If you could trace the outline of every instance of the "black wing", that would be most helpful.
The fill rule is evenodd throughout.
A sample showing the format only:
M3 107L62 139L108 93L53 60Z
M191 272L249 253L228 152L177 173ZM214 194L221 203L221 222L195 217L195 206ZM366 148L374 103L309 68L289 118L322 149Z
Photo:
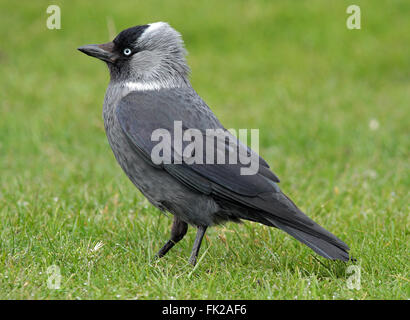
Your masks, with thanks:
M280 180L269 168L268 164L259 156L241 143L237 142L238 152L243 152L259 160L259 169L256 175L241 175L241 169L249 167L249 165L242 165L239 160L234 164L206 164L205 153L202 158L203 165L194 163L189 165L184 160L182 164L169 164L155 165L151 158L151 152L158 141L152 141L152 133L158 129L166 129L171 135L172 147L172 162L174 163L174 154L181 156L173 144L174 134L174 121L181 121L183 129L197 129L203 133L203 147L209 137L205 134L207 129L219 129L223 132L237 141L220 123L209 108L193 91L182 89L156 91L154 95L152 92L132 92L121 100L116 110L117 118L124 132L138 152L151 164L164 169L184 183L203 192L210 193L212 186L216 184L244 196L255 196L261 193L270 192L274 184ZM215 160L217 152L225 152L227 161L229 157L229 142L227 139L222 151L215 151ZM183 151L189 142L184 141L183 146ZM201 177L206 179L207 183L197 181L202 181ZM218 141L214 142L215 147L219 146Z

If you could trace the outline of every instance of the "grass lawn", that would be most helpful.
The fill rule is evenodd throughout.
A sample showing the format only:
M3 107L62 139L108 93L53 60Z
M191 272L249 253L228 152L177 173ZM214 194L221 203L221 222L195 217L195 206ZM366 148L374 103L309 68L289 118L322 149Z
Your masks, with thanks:
M167 1L18 1L0 0L0 179L0 299L366 299L410 299L409 272L409 202L410 38L409 1L354 1L362 10L362 30L348 30L346 9L351 1ZM345 241L358 261L347 264L325 260L283 232L250 222L220 226L209 230L200 253L201 259L195 269L187 263L196 231L191 227L186 237L164 259L153 261L154 254L168 239L172 220L148 203L130 182L117 164L106 139L101 115L103 98L109 78L105 65L84 55L75 49L82 44L106 42L111 35L127 27L156 21L167 21L182 33L188 50L193 86L228 128L258 128L260 132L260 152L281 179L281 187L309 216ZM51 4L60 4L62 30L48 30L46 7ZM348 289L349 265L357 265L360 270L360 289ZM61 286L58 290L48 288L50 265L60 268Z

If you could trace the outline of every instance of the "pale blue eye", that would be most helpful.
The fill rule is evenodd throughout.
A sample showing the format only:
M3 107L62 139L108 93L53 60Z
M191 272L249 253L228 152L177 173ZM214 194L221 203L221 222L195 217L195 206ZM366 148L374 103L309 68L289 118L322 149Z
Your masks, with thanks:
M123 53L125 54L123 55L129 56L131 53L132 52L131 49L127 48L125 49L124 49Z

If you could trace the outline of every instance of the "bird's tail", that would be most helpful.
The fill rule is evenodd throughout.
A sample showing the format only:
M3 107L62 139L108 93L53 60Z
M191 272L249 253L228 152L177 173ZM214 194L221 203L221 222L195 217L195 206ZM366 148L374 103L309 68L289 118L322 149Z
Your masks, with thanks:
M235 217L261 223L269 226L278 228L284 231L309 247L318 254L328 259L347 261L351 258L348 253L350 249L344 242L312 220L297 207L285 194L279 191L272 193L259 194L258 197L240 197L236 196L236 200L238 199L247 206L233 206L232 202L227 202L230 208L230 212L234 212Z
M286 232L298 240L305 244L318 254L328 259L335 260L349 261L349 247L342 241L335 236L318 225L312 233L307 229L290 226L276 220L274 223L274 225ZM327 234L317 232L317 227L324 230Z
M269 201L264 201L259 204L260 209L265 204L264 210L258 212L258 221L265 224L279 228L303 243L320 255L328 259L347 261L349 260L349 247L341 240L330 232L325 229L311 219L305 214L283 193L279 192L274 194L276 201L274 205L268 205ZM273 199L268 196L268 199Z

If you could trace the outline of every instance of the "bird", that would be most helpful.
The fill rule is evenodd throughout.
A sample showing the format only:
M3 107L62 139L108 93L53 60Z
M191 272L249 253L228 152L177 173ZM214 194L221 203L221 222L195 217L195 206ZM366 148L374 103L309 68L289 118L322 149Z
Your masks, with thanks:
M209 107L193 88L189 79L191 72L186 59L187 52L181 34L164 21L129 27L122 31L111 42L81 46L77 49L85 54L103 61L108 67L110 79L104 98L103 113L104 126L108 141L117 161L130 180L151 203L160 210L173 216L170 238L155 256L161 258L185 236L189 225L197 229L189 261L192 265L196 265L202 241L206 231L210 227L228 222L240 222L247 220L282 230L309 247L320 256L332 260L348 261L350 248L341 240L315 222L297 207L291 199L282 192L278 185L280 181L267 162L252 149L238 142L238 148L258 161L258 170L252 174L242 174L242 169L246 166L241 163L212 163L190 162L188 157L178 162L174 156L170 162L159 162L151 156L156 145L151 134L158 129L168 129L173 139L175 134L172 130L178 120L182 125L182 130L194 129L202 133L209 129L218 130L228 136L232 136ZM169 147L175 152L175 143ZM218 147L211 151L218 152ZM219 148L223 151L226 145Z

